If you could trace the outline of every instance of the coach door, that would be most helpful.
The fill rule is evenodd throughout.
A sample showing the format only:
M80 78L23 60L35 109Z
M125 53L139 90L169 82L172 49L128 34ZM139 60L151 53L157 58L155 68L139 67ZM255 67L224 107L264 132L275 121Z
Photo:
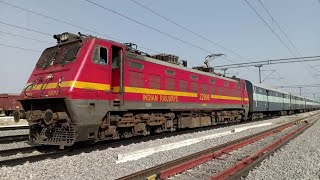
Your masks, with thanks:
M114 108L120 108L123 103L123 94L124 90L123 79L123 73L124 65L123 60L124 62L123 50L121 47L117 46L113 46L111 47L112 51L111 55L112 59L112 70L111 85L112 95L111 99L112 105Z

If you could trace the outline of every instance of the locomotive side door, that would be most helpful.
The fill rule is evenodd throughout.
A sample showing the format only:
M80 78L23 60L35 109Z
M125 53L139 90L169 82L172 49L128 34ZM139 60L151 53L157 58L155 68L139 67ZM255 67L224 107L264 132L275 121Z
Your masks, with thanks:
M112 102L111 106L116 109L119 109L123 104L124 82L123 78L124 65L124 61L123 48L118 46L112 45L111 49L112 49L111 55L112 63L111 83L112 98L111 102Z

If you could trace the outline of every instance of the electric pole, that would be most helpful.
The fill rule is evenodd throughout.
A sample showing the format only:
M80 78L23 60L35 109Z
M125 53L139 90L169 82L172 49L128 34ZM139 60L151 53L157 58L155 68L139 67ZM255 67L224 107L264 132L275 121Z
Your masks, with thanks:
M298 87L300 92L300 97L302 94L302 87Z
M261 65L255 65L255 67L258 67L259 71L259 83L263 82L261 80L261 67L264 65L259 64Z

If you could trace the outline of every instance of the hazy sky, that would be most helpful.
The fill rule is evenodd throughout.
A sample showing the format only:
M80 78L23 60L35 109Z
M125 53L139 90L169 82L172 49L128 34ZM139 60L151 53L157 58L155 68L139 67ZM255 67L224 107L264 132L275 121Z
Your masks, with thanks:
M95 6L83 0L9 0L0 0L0 84L0 92L21 92L42 51L46 48L55 44L54 40L51 35L64 32L82 33L96 35L92 31L100 33L101 38L113 38L122 42L133 42L143 47L159 52L175 54L189 61L189 66L201 65L209 53L178 41ZM244 57L242 58L198 37L187 31L142 8L129 0L91 0L152 27L200 47L211 52L227 54L226 58L236 62L241 62L293 57L289 50L284 46L248 5L245 0L208 0L194 1L178 0L174 1L170 0L153 1L149 0L134 0L158 13L216 43ZM290 43L277 27L275 23L268 15L261 5L258 0L247 0L261 15L297 56L309 56L320 55L319 47L320 39L320 4L318 0L261 0L297 49L294 49ZM320 62L310 62L267 66L262 67L263 71L262 80L273 70L277 70L264 83L272 85L320 84ZM238 77L244 78L254 81L258 81L257 68L243 68L227 71L231 73L236 73ZM79 27L72 26L50 19L4 4L4 2L60 20L74 24ZM319 88L304 88L303 92L307 96L312 97L312 93L320 93ZM214 66L220 64L231 64L227 60L220 58L210 64ZM50 35L41 34L4 24L8 24L49 34ZM41 40L42 42L11 35L7 33L25 36L34 39ZM3 45L15 46L36 51L31 51L8 47ZM297 93L299 89L286 89L291 92ZM151 54L156 53L149 50L141 49ZM101 34L110 36L109 37L101 36ZM87 30L79 28L81 26Z

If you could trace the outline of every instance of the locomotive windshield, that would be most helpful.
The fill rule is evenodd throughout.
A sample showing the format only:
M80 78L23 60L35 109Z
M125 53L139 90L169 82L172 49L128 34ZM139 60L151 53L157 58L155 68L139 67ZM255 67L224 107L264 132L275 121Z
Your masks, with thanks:
M81 46L81 45L80 41L75 41L77 42L74 42L62 45L55 46L47 49L43 52L37 64L36 63L37 68L46 68L52 65L63 65L71 62L74 60L75 60L77 54Z

